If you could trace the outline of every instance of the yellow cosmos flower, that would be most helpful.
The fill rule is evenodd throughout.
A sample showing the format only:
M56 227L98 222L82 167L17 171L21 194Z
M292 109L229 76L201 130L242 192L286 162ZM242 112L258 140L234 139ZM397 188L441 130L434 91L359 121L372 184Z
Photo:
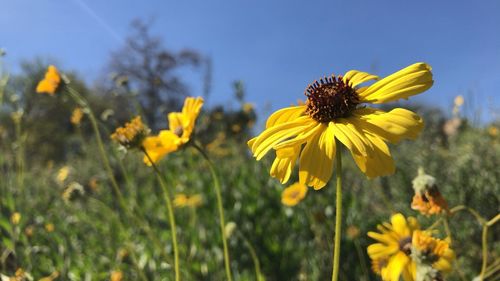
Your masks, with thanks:
M283 190L282 195L281 202L285 205L291 207L296 205L305 198L305 197L307 193L307 186L301 183L297 182L298 183L295 183Z
M111 272L110 281L122 281L123 279L123 273L121 271L117 270Z
M417 114L405 109L397 108L387 112L378 109L366 107L362 104L380 104L405 99L429 89L433 83L431 67L424 63L416 63L380 80L374 75L356 70L352 70L341 76L324 77L308 86L306 90L307 101L305 105L294 106L278 110L269 117L266 123L266 129L258 136L248 142L255 158L259 160L271 150L276 150L276 158L271 169L271 175L277 178L283 183L287 182L297 159L299 159L299 182L318 189L325 186L332 174L334 160L337 149L337 141L348 148L360 170L370 178L392 174L396 169L386 142L397 143L403 139L415 139L423 128L423 121ZM367 87L360 87L360 85L371 80L379 80Z
M54 95L61 82L61 77L56 67L52 65L51 64L48 68L46 73L44 79L39 82L36 88L36 92L39 93L46 93L50 95Z
M414 255L422 262L431 264L433 268L443 273L449 273L452 269L452 263L455 257L454 251L450 247L450 245L448 241L435 238L431 236L429 232L417 230L413 234L412 240Z
M149 132L149 129L144 125L140 116L137 116L129 122L126 123L124 127L120 127L116 129L114 133L111 135L111 139L117 142L123 146L128 149L135 148L139 148Z
M189 196L185 194L181 193L176 195L173 201L174 206L177 207L193 207L193 208L201 206L202 202L202 196L199 194L197 194Z
M70 121L73 125L78 126L79 126L84 115L82 108L78 107L76 107L73 111L71 117L70 116Z
M386 222L377 226L380 233L376 232L368 232L368 236L379 242L372 244L368 247L368 254L372 260L372 267L376 273L381 274L382 280L387 281L398 281L402 274L404 281L414 281L416 277L416 266L410 257L412 246L412 236L414 231L421 228L415 218L409 217L407 220L403 215L398 213L391 217L391 223Z
M169 126L169 130L161 130L157 136L151 136L146 138L142 144L147 153L155 164L156 163L169 153L176 151L186 144L189 141L194 130L196 120L200 112L203 105L203 98L199 97L195 98L189 96L185 101L183 108L181 112L173 112L168 115ZM152 164L147 156L145 156L143 161L148 165Z

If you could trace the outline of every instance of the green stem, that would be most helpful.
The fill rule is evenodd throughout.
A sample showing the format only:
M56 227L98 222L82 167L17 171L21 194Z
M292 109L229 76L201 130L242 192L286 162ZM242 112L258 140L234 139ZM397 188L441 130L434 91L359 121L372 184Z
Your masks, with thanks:
M180 281L179 261L179 257L177 241L177 235L175 218L173 210L171 197L168 189L165 183L163 175L155 164L150 156L143 147L142 150L150 162L160 183L163 193L165 203L166 203L171 231L173 249L174 253L174 258L175 280Z
M340 251L341 234L342 212L342 173L341 150L339 142L337 140L336 169L336 215L335 228L334 241L333 264L332 281L337 281L339 273Z
M484 280L487 266L488 251L487 250L487 241L488 227L485 223L485 225L483 225L482 238L482 264L480 276L479 275L480 279L478 280L482 281Z
M237 229L236 229L238 236L242 239L250 254L254 263L255 271L257 279L255 280L260 281L264 280L262 273L261 274L260 263L258 257L255 250L248 239L244 236L242 232Z
M224 212L222 204L222 200L221 191L219 180L213 164L203 149L199 146L193 143L193 147L201 154L208 164L212 177L216 194L219 215L220 225L221 232L223 245L224 255L225 268L227 279L228 281L232 281L232 278L230 266L230 262L227 243L227 238L225 234L225 227Z

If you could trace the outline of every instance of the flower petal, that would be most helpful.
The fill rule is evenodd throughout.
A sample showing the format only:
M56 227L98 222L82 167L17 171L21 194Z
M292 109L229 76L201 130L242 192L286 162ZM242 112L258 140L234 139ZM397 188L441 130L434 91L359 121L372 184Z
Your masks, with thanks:
M289 179L296 161L300 153L301 145L294 147L288 147L276 150L276 157L273 163L270 171L270 175L275 178L279 179L282 184L286 183Z
M371 156L364 156L357 154L351 150L351 153L357 165L364 174L369 178L374 178L379 176L383 176L391 174L395 172L395 167L394 162L390 153L389 149L382 139L376 136L366 134L367 139L372 143L373 149Z
M363 108L355 111L353 114L359 118L351 121L353 124L372 134L392 143L397 143L403 139L415 139L420 134L424 124L422 118L414 112L401 108L397 108L387 112L376 109L368 108Z
M378 104L394 101L412 96L420 93L430 88L433 84L433 80L430 66L424 63L416 63L405 68L376 82L360 93L358 93L362 102L366 102Z
M410 262L410 258L407 256L402 252L398 252L397 254L391 257L388 263L388 268L387 272L389 276L385 277L389 279L384 279L382 280L398 281L403 270L408 264Z
M301 116L305 111L306 106L302 105L303 106L297 106L285 108L279 110L275 112L270 116L266 122L266 129L273 126L277 125L294 120Z
M352 121L353 118L341 118L329 123L334 129L335 133L335 137L349 149L349 150L357 155L368 156L372 154L373 148L371 142L366 138L365 134L354 125Z
M336 150L335 136L333 127L322 124L323 131L318 133L309 140L302 151L299 166L299 181L304 184L314 187L317 190L325 186L328 181L331 177L333 170L333 166Z
M276 145L285 140L291 138L300 134L310 129L317 123L308 116L303 117L298 117L295 121L283 123L266 129L254 140L253 139L248 142L251 147L252 152L254 157L259 160L270 150Z
M344 75L343 80L344 82L349 81L349 86L353 87L353 88L360 84L364 83L371 80L375 80L379 79L379 77L365 72L363 72L356 70L350 70Z

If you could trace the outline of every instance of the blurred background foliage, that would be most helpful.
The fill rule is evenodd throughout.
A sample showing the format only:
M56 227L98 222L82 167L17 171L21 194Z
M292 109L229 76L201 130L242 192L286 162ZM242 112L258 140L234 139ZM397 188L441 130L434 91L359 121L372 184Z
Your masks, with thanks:
M143 164L139 153L125 153L108 141L107 146L116 178L130 208L153 230L157 240L153 241L137 226L123 218L100 162L93 133L85 114L79 123L72 122L71 117L77 105L64 95L47 96L35 94L36 83L42 78L49 60L38 59L23 63L20 73L10 76L4 71L0 73L0 273L13 277L21 268L28 277L60 276L58 280L107 280L122 274L124 280L171 280L173 261L165 207L161 199L161 191L150 169ZM224 105L205 107L197 123L196 135L216 164L222 183L226 219L236 224L229 238L231 264L236 280L256 280L254 252L262 271L262 280L326 280L330 277L335 197L333 184L319 191L310 190L305 200L293 208L283 206L279 200L283 186L269 176L271 158L257 163L248 152L246 141L252 137L257 118L253 105L245 100L245 87L243 81L234 81L231 101ZM462 204L473 208L486 218L494 217L500 210L500 119L488 124L471 123L461 112L462 103L456 101L451 113L424 105L414 105L411 109L422 115L425 121L425 129L418 140L391 147L398 171L392 176L369 180L356 168L350 156L344 153L345 211L341 261L341 280L378 280L371 270L366 248L372 241L365 235L396 211L418 217L424 226L432 225L433 218L422 217L409 208L413 192L410 184L420 166L436 178L441 192L451 207ZM107 136L118 126L139 113L154 131L167 126L166 112L180 110L184 96L201 94L191 92L179 69L186 67L206 70L204 97L210 94L210 59L189 49L174 53L164 48L160 39L150 35L147 24L137 21L124 47L111 55L108 69L111 74L91 86L75 73L65 70L74 87L87 98L98 117L103 135ZM188 148L161 161L160 168L166 175L173 194L201 195L203 199L201 206L176 208L183 280L224 280L223 260L214 191L207 166L193 149ZM481 263L481 227L470 214L460 213L449 218L457 260L449 280L470 280L479 274ZM497 225L490 230L488 252L490 265L500 261L500 232ZM499 280L497 274L486 280Z

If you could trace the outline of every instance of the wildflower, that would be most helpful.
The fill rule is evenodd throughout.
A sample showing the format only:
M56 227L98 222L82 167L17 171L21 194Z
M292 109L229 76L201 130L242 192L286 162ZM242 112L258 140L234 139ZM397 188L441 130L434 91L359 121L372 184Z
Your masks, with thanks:
M391 217L391 223L384 223L376 228L381 232L368 232L368 236L379 242L372 244L368 247L368 254L372 261L372 267L374 271L382 276L382 280L387 281L398 281L402 274L404 281L411 281L415 280L416 269L414 263L410 258L412 246L412 236L414 231L420 228L415 218L409 217L407 220L403 215L398 213Z
M25 231L25 234L28 238L33 236L34 232L34 227L31 225L30 225L26 227L24 233Z
M15 225L19 224L19 223L21 219L21 214L19 212L15 212L12 214L10 219L12 224Z
M254 110L254 105L251 103L244 103L242 107L244 113L249 114L253 112Z
M82 119L84 114L82 108L78 107L76 107L73 111L71 116L70 121L73 125L78 126L80 125Z
M60 184L63 184L68 177L70 173L71 170L69 166L64 166L58 170L56 177L56 181Z
M45 230L50 233L53 232L54 232L55 228L54 224L52 223L46 223L45 226Z
M65 190L63 191L62 196L63 200L67 203L71 202L70 201L78 196L82 196L85 194L84 187L80 184L77 182L71 182Z
M435 183L435 178L431 176L424 173L423 169L419 169L419 174L412 182L415 193L411 204L411 208L418 211L422 214L428 216L434 214L438 214L448 212L448 206L446 200L442 196L437 187Z
M397 143L403 139L415 139L423 128L423 121L418 115L406 109L398 108L385 112L379 109L364 107L362 103L380 104L407 98L429 89L433 83L430 65L423 63L415 63L366 87L357 87L362 83L379 78L377 76L354 70L349 71L343 76L325 77L308 86L306 90L307 101L305 105L294 106L278 110L269 117L266 123L266 129L258 136L248 142L255 158L259 160L272 149L276 150L276 158L271 169L271 175L278 178L283 183L287 182L297 159L299 159L299 181L316 189L324 187L332 175L333 165L338 143L345 145L351 153L358 167L370 178L392 174L396 169L386 142Z
M499 130L498 128L494 126L490 126L488 129L488 132L491 137L495 137L499 135Z
M305 198L305 197L307 193L307 186L301 183L298 182L291 185L285 189L283 190L282 195L281 202L285 205L291 207L296 205Z
M177 207L190 207L195 208L201 206L202 202L202 197L200 194L196 194L191 196L186 195L186 194L181 193L176 195L173 201L174 206Z
M54 95L59 86L61 81L61 77L56 67L52 65L51 64L48 68L46 73L44 79L39 82L36 88L36 92L39 93L46 93L50 95Z
M429 232L417 230L413 233L412 242L412 257L417 263L417 280L424 280L418 276L418 275L423 274L432 275L428 277L436 278L439 274L451 272L452 268L452 262L455 257L454 251L450 247L449 241L439 239L431 236ZM420 270L420 267L428 269L426 270Z
M123 279L123 273L121 271L117 270L111 272L110 281L122 281Z
M200 112L204 102L201 97L194 98L189 96L185 101L183 108L181 112L173 112L168 115L169 126L169 130L161 130L157 136L151 136L146 138L142 144L146 152L154 163L156 163L169 153L179 150L182 147L190 140L193 132L196 120ZM152 164L148 156L144 156L144 162L148 165Z
M149 132L149 129L143 124L140 116L137 116L130 121L126 123L124 127L120 127L116 129L114 133L111 135L111 139L117 142L121 145L128 149L136 148L140 148L144 139L145 139Z
M347 235L347 237L351 239L351 240L356 238L358 237L360 233L360 229L357 227L353 225L349 225L351 226L348 226L346 231Z

